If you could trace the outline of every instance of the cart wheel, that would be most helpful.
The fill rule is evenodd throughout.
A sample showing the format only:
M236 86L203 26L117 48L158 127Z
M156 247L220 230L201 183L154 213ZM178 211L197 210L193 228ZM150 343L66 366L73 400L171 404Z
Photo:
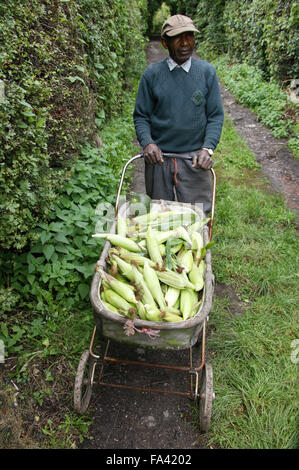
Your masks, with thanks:
M92 392L92 384L96 360L90 356L89 350L85 350L82 355L79 362L75 379L74 390L74 407L76 411L80 414L84 414L88 407L90 400Z
M212 409L212 404L215 397L213 391L213 374L212 367L209 363L205 363L204 367L202 371L200 386L200 430L203 432L207 432L210 426L211 417Z

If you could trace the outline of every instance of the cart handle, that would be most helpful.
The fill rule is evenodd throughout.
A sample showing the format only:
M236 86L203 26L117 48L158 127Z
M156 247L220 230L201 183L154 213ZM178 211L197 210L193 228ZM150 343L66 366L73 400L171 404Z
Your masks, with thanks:
M128 160L123 168L119 185L115 206L115 217L117 217L121 192L126 171L128 166L134 161L140 158L142 158L145 156L142 154L137 154ZM212 202L211 215L209 223L209 235L210 241L212 238L212 234L214 222L215 205L216 189L216 176L215 171L211 168L209 171L211 172L213 181L212 198ZM192 160L192 156L191 158L189 154L164 153L162 155L166 157L179 158L188 160Z

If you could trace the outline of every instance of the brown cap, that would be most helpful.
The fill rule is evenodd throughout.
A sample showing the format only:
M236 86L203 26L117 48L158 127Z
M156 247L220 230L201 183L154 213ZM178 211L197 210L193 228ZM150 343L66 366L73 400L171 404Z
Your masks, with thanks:
M174 15L167 19L164 23L162 27L161 34L162 37L165 37L165 35L172 37L181 34L181 33L190 31L193 32L200 32L195 27L191 18L188 17L183 15Z

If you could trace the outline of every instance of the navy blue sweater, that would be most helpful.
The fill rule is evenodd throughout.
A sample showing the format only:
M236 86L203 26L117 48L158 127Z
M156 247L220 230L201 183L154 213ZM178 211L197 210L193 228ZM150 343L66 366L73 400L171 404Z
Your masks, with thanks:
M220 139L223 122L223 110L217 75L214 67L206 61L196 59L192 57L192 63L188 73L177 67L170 72L166 59L149 66L142 76L137 94L133 116L138 141L143 148L150 143L156 143L163 152L187 152L197 150L203 147L215 149Z

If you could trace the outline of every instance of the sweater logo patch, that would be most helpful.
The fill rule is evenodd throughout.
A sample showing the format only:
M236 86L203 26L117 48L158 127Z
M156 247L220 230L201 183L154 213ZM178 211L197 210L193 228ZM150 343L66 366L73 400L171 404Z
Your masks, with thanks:
M197 106L199 106L201 105L203 100L203 96L200 90L196 90L193 94L191 100L192 98L193 103Z

